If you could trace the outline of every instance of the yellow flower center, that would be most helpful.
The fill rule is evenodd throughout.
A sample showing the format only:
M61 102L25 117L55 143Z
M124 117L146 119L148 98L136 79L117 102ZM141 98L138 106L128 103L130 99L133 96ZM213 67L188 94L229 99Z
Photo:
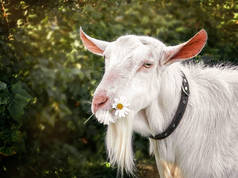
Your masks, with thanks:
M119 109L119 110L123 109L123 104L119 103L118 105L117 103L117 109Z

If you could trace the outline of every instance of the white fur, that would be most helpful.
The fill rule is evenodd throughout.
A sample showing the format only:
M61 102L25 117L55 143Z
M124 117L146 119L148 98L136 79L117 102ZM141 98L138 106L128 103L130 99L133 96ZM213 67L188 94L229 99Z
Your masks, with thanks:
M115 123L108 126L106 140L107 150L111 163L118 165L121 172L124 168L128 173L133 173L134 168L133 157L133 153L131 143L133 130L144 136L154 135L161 132L167 128L173 117L177 108L179 102L182 82L181 71L185 73L190 86L190 94L187 108L181 122L178 127L170 136L165 139L158 141L150 139L151 152L155 155L157 164L161 178L164 177L160 160L164 160L175 164L181 169L182 173L185 178L238 178L238 69L229 67L204 67L202 64L192 65L193 64L183 65L179 63L174 63L170 65L162 65L161 61L165 61L165 52L168 48L160 41L149 37L128 35L121 37L114 42L109 43L104 51L106 68L106 71L101 82L96 91L95 95L101 90L105 90L111 101L116 97L123 96L127 97L130 103L132 112L128 118L122 119ZM107 109L103 108L96 113L96 117L100 120L115 116ZM138 70L145 60L153 61L154 65L151 69ZM107 78L113 73L118 75L112 82ZM100 40L100 45L104 42Z
M166 128L176 110L179 96L181 81L181 76L177 73L182 69L189 81L191 92L187 109L181 122L175 132L167 138L158 142L158 154L161 160L165 160L174 164L181 168L183 176L186 178L194 177L195 178L207 177L211 178L238 177L238 128L237 110L238 106L238 71L227 68L207 68L197 65L182 66L181 64L174 64L166 69L169 70L161 77L167 79L161 81L165 89L161 89L160 95L158 98L160 104L153 104L148 107L148 117L144 118L152 121L154 125L162 125L162 128ZM162 111L162 117L158 118L158 114ZM161 132L160 128L157 128L158 132ZM169 85L167 81L172 81Z

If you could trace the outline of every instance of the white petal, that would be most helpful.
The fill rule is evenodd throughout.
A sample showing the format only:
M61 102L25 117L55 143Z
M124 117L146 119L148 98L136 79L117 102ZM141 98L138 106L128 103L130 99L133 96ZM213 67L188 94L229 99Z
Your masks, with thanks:
M112 108L116 109L117 104L115 102L112 106Z
M116 109L115 116L119 116L120 111L118 109L117 111Z
M124 111L127 112L129 112L129 109L125 107L124 106Z
M129 106L129 103L124 103L124 106L127 107Z
M121 117L125 117L125 113L123 112L121 112Z
M117 115L119 118L121 114L120 110L119 109Z

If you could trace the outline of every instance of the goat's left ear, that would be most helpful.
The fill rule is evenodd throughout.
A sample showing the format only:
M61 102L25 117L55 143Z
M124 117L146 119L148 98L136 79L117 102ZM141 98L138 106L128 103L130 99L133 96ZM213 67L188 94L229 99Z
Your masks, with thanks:
M179 61L184 61L184 60L192 58L198 55L201 51L205 45L207 40L207 32L203 29L202 29L190 39L186 42L175 46L172 46L166 47L165 51L165 55L164 59L163 64L170 64Z
M80 28L80 36L83 43L86 48L91 52L95 54L100 55L102 56L105 49L109 43L109 42L104 41L96 39L93 38L89 36L84 32L83 31L81 27Z

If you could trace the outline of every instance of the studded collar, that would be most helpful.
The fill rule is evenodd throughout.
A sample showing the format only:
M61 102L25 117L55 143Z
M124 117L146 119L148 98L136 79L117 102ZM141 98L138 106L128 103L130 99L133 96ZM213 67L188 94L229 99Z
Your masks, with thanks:
M179 104L176 112L172 120L172 121L165 131L154 136L148 136L153 139L160 140L165 138L172 134L172 132L176 129L180 122L184 114L187 105L190 92L189 88L189 84L187 79L184 73L182 71L182 81L181 92L181 96Z

